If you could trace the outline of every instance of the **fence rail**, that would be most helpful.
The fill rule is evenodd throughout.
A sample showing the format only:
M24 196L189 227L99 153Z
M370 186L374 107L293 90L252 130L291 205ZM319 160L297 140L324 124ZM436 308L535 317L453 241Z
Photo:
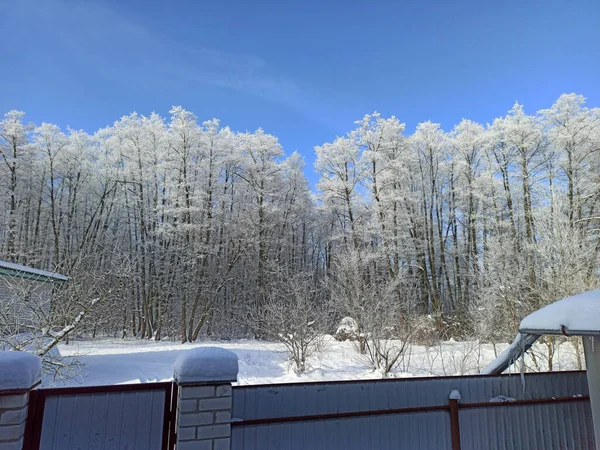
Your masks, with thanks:
M373 416L438 411L446 411L451 412L453 404L451 400L448 405L442 405L389 409L359 411L339 413L319 414L282 417L275 417L259 419L252 419L248 420L238 419L232 422L233 427L239 426L260 425L291 422L325 420L355 417ZM523 400L518 400L502 402L471 403L463 404L456 402L456 410L468 408L488 408L496 406L519 406L537 404L574 402L589 401L589 395L584 396Z

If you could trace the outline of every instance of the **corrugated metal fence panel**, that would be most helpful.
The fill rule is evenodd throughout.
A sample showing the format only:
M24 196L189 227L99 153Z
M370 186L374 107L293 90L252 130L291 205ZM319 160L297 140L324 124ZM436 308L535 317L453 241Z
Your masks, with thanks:
M248 420L322 414L415 407L447 405L450 391L457 389L462 393L462 403L472 403L487 402L492 398L501 395L521 400L556 397L567 397L580 394L588 395L586 372L557 372L553 373L526 374L523 381L520 375L464 376L437 378L409 378L390 380L372 380L352 382L337 382L294 384L265 386L241 386L233 388L233 417Z
M586 372L563 372L541 374L511 375L477 376L314 383L262 386L241 386L233 388L233 419L249 420L405 408L448 405L450 391L458 389L462 396L461 403L486 403L498 395L523 400L588 395ZM397 414L247 425L240 424L232 426L232 446L233 450L260 449L302 450L309 449L345 450L384 449L451 449L449 414L446 410ZM588 402L525 405L519 406L493 406L460 410L461 439L464 443L464 449L536 449L569 448L578 449L593 448L593 434ZM551 446L547 446L548 432L547 427L555 427Z
M46 399L40 445L40 450L94 450L98 449L123 450L160 450L162 442L165 390L146 390L144 391L132 391L62 395L57 396L49 395Z
M511 450L532 449L555 450L582 450L595 448L593 428L591 413L589 402L552 403L465 409L459 411L461 434L461 450L483 450L502 449Z
M350 450L354 449L367 450L451 450L449 414L444 411L386 415L286 423L276 423L264 425L232 426L232 450Z

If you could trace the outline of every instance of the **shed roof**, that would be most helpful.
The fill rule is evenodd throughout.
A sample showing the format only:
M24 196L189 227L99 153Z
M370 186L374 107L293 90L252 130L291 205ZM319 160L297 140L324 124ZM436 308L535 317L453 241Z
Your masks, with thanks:
M18 264L8 262L0 260L0 276L3 275L17 276L38 281L45 281L64 282L68 280L67 276L57 273L42 270Z
M525 317L521 322L519 332L527 334L534 334L538 335L547 334L586 335L600 335L600 289L591 291L565 298L540 309Z
M519 333L513 343L489 365L480 372L483 374L499 374L505 370L524 353L528 350L541 335L566 335L591 336L600 335L600 289L568 297L548 305L526 316L520 323Z

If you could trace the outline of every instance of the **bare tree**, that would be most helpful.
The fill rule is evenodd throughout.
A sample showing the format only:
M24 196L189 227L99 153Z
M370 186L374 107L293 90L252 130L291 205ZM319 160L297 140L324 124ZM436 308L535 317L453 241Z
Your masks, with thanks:
M413 334L416 329L416 322L412 319L411 312L415 306L398 296L398 292L401 286L400 279L388 280L385 265L379 269L384 273L379 273L373 269L373 262L378 256L366 253L350 252L334 264L334 276L330 282L330 290L334 307L340 317L350 317L356 322L358 351L374 369L381 372L384 376L388 374L399 364L410 347Z
M324 343L324 332L328 324L327 309L323 300L323 289L316 284L313 274L302 273L293 275L281 273L278 277L278 282L269 289L269 295L265 304L260 313L262 319L254 321L262 335L272 340L280 342L285 346L290 360L297 372L305 372L310 366L310 358L322 350Z
M84 318L101 298L97 298L74 301L71 297L70 301L78 311L69 317L66 324L65 317L59 322L55 321L55 316L52 312L51 298L47 293L52 291L52 282L45 283L27 280L16 277L10 278L3 280L9 288L4 290L11 293L10 297L3 299L0 310L0 348L19 351L29 351L41 357L44 372L55 380L64 377L68 377L77 363L71 359L62 357L56 349L58 344L64 340L73 332L82 326Z

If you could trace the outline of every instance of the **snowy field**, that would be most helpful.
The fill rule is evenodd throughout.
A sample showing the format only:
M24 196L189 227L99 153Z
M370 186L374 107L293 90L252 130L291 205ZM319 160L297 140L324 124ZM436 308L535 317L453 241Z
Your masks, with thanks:
M239 358L239 384L252 384L381 378L381 374L370 370L368 363L356 350L352 342L338 342L327 336L324 350L310 361L311 369L302 374L296 374L288 361L284 348L281 344L254 340L222 341L185 344L165 341L115 340L73 341L68 345L60 345L61 355L74 357L78 364L73 378L56 382L46 379L44 385L68 386L155 382L171 380L174 361L179 354L195 347L216 346L232 350ZM412 345L404 359L390 376L399 377L475 374L495 358L508 344L497 344L496 349L490 344L448 341L429 347ZM556 347L553 370L577 369L575 353L570 343L566 342ZM547 370L547 347L543 344L536 344L536 360L539 370ZM528 357L528 367L535 370L533 361Z

